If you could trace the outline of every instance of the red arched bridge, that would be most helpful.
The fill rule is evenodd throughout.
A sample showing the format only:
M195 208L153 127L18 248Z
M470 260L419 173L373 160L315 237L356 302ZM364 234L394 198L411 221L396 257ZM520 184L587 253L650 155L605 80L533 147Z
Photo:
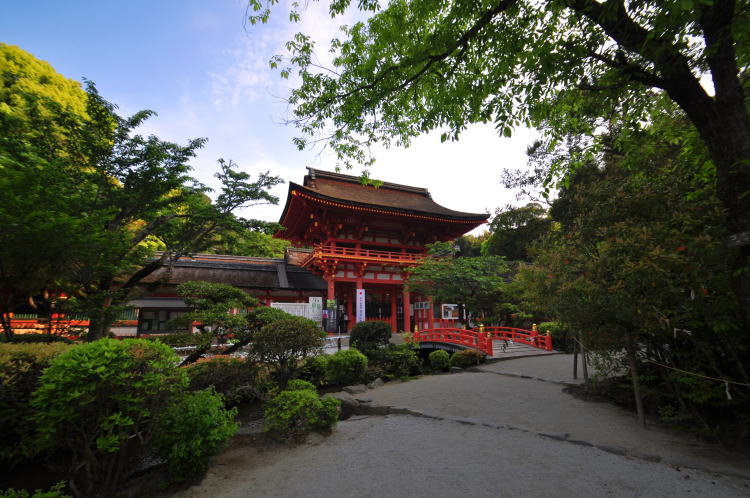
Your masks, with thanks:
M509 343L519 343L543 350L552 351L552 337L545 335L541 335L535 330L528 330L510 327L480 327L472 329L450 328L434 328L418 331L413 334L414 341L418 343L421 349L441 349L455 351L466 349L476 349L490 356L494 355L494 341L502 341L500 348Z

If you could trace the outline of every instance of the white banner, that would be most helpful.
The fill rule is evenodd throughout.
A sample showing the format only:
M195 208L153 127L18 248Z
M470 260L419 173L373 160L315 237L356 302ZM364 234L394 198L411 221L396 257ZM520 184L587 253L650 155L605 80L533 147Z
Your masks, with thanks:
M356 323L365 321L365 289L356 289Z

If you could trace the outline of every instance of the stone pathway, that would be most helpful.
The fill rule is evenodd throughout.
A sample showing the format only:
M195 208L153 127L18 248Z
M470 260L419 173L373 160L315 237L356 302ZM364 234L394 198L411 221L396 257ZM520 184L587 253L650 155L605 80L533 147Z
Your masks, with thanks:
M587 496L660 497L685 496L726 497L750 496L750 459L666 431L638 427L633 415L608 404L580 401L560 391L573 378L569 355L551 355L513 359L484 365L472 372L431 376L404 383L392 383L356 396L370 400L360 406L371 415L358 415L340 423L330 437L314 435L305 444L264 449L236 445L218 457L202 483L176 494L185 497L303 496L308 497L427 497L484 496L573 497Z

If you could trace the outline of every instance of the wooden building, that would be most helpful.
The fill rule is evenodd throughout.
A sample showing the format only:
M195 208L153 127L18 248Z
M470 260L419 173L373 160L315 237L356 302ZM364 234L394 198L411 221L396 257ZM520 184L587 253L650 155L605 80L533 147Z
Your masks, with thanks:
M297 246L309 247L311 251L298 261L300 266L322 277L326 284L327 303L335 305L335 311L346 316L349 331L355 322L370 320L387 321L393 330L411 330L415 322L421 328L432 327L434 320L433 300L428 296L411 295L405 282L407 269L417 264L427 254L426 244L455 239L487 221L488 215L455 211L437 204L427 189L384 182L378 186L363 185L359 177L308 168L302 184L290 183L287 201L280 222L285 229L276 233L276 237L287 239Z

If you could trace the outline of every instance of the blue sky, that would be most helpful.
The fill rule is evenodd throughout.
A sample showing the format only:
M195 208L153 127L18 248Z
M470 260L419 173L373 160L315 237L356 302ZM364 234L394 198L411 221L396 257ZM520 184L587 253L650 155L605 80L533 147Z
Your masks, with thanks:
M288 84L266 64L272 55L283 53L283 44L297 31L309 32L318 43L320 57L325 57L328 41L337 34L337 25L354 22L351 18L331 20L325 11L325 2L310 2L300 25L289 25L284 4L275 11L270 24L262 26L245 25L245 0L156 0L98 1L4 0L0 5L0 42L16 45L48 63L68 78L93 80L104 97L117 104L124 115L140 109L151 109L159 113L140 131L183 143L189 138L206 137L210 140L193 163L197 178L212 186L217 158L232 159L251 174L269 170L287 180L301 182L306 166L333 170L335 158L312 151L299 152L290 142L296 130L281 124L288 110L282 99L289 93ZM377 162L370 175L383 180L429 188L436 201L452 209L474 212L491 211L516 199L499 184L501 168L525 166L524 146L533 139L530 131L521 129L511 140L498 137L491 126L470 128L460 142L441 144L438 132L421 137L408 149L376 150ZM285 184L274 191L282 198L279 206L257 206L243 215L277 221L282 209L287 189Z

